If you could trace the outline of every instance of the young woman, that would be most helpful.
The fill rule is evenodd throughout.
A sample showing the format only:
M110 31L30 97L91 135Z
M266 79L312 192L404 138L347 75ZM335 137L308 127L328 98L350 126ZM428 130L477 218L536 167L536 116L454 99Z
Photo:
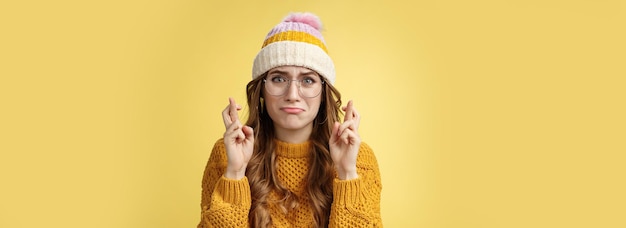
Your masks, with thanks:
M358 132L360 117L351 100L342 109L345 113L343 121L340 120L341 95L333 86L335 79L334 65L327 53L325 43L320 33L321 23L315 15L308 13L294 13L287 17L270 31L253 64L253 79L247 86L248 119L244 125L237 114L241 107L231 98L222 115L226 130L223 137L215 143L205 170L202 183L201 220L198 227L381 227L380 204L381 181L377 161L371 148L361 141Z

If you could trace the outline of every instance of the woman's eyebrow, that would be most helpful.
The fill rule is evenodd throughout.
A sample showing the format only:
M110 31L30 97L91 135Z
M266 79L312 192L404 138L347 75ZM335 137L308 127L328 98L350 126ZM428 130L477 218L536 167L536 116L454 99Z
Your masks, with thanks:
M303 76L308 76L312 75L314 76L318 76L318 75L317 73L313 71L308 71L310 72L305 72L298 75Z
M269 74L276 74L285 75L289 75L289 72L287 71L279 70L275 69L277 70L273 70L268 73Z

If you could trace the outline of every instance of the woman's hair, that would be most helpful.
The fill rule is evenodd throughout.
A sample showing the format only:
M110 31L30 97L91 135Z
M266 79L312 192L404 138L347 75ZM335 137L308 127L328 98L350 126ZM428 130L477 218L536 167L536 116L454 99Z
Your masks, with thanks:
M275 137L273 122L268 113L263 100L263 80L268 75L266 73L247 83L247 101L249 109L246 125L254 128L255 140L254 151L246 169L246 173L251 189L252 204L249 214L249 222L252 227L268 227L271 222L268 206L268 195L273 189L281 198L279 204L285 214L288 210L296 208L298 204L294 194L285 188L278 178L276 172L276 158L274 141ZM321 94L322 98L319 110L313 122L313 129L310 137L311 145L309 168L305 183L307 183L306 190L314 215L314 227L324 227L328 226L331 205L333 200L332 195L332 184L335 174L335 169L331 158L328 144L333 125L340 117L341 95L325 78L321 77L324 82Z

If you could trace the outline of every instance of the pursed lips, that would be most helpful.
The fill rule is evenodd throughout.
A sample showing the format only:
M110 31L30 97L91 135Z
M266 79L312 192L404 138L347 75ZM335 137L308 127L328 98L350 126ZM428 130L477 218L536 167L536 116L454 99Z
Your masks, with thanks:
M279 109L287 113L292 114L296 114L300 113L304 111L304 109L296 107L283 107Z

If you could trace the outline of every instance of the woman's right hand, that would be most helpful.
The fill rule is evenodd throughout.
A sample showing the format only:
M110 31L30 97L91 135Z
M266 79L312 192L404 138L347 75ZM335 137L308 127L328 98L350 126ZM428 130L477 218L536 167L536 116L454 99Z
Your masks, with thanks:
M224 135L224 140L228 163L224 175L226 178L238 180L244 177L247 165L253 153L254 141L254 133L252 128L248 126L245 126L240 122L237 111L241 110L241 106L237 105L233 98L229 98L229 104L222 113L224 124L226 128Z

